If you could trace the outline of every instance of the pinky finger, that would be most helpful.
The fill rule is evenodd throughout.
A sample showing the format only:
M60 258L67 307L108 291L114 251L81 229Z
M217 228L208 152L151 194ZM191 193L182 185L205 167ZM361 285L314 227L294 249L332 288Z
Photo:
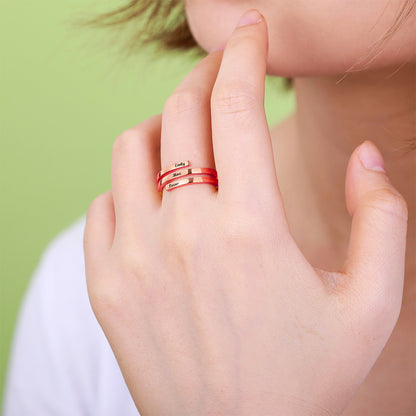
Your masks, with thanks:
M88 279L89 269L94 274L93 270L98 268L105 258L107 253L111 249L114 237L115 227L115 215L112 191L110 190L94 198L87 211L86 222L83 240L86 270Z

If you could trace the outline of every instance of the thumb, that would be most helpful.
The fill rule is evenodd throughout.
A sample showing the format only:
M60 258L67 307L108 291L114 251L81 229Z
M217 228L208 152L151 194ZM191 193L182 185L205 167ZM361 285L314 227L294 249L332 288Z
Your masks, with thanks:
M341 272L345 273L355 292L361 295L375 297L383 302L387 300L400 309L403 290L405 255L408 211L406 202L402 196L394 187L387 176L382 156L375 144L370 141L366 140L353 152L348 165L346 180L346 199L348 211L352 217L352 224L347 256Z

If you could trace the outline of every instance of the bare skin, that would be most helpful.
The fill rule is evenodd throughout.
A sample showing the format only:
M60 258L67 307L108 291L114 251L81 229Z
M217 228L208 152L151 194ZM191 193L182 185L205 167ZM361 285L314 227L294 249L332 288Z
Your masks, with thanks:
M368 137L377 144L382 152L391 181L405 197L409 210L404 293L400 317L388 342L369 374L343 415L348 416L387 415L413 416L416 409L416 266L415 262L416 242L416 189L415 185L416 169L415 137L416 127L416 107L415 92L410 85L416 85L416 67L409 65L402 68L387 85L378 80L393 70L385 70L374 76L370 85L368 77L349 76L336 86L330 79L296 79L295 88L298 99L298 110L273 128L272 135L276 169L291 231L297 243L312 264L328 270L337 270L342 263L347 249L351 219L345 207L345 172L350 154L359 142ZM372 94L366 94L366 88L374 90ZM326 204L316 204L324 199ZM413 136L413 142L405 139ZM382 124L373 122L382 119Z
M246 7L257 7L268 18L270 39L269 75L294 77L297 100L297 114L288 118L273 128L272 135L276 169L291 231L302 251L312 264L330 270L337 270L342 263L347 249L351 219L345 205L345 177L348 160L355 147L365 139L372 139L382 152L391 181L404 196L408 205L409 215L403 300L400 317L388 342L369 375L344 414L348 416L387 415L414 415L416 410L416 258L416 150L416 51L415 39L416 17L414 11L393 37L386 41L376 59L364 59L371 47L386 33L403 1L367 1L334 3L323 0L294 2L250 0L239 2L220 0L209 2L198 0L187 0L187 17L195 38L207 51L227 39L232 20ZM351 66L355 70L339 83L343 75ZM215 32L210 24L216 21Z
M405 295L402 303L408 209L414 212L412 135L414 131L414 60L409 60L411 49L411 25L406 28L377 63L337 84L341 68L367 48L365 44L352 42L351 32L361 41L366 18L379 11L379 3L367 2L327 9L333 3L324 0L319 14L302 0L291 7L285 2L264 3L274 8L265 10L272 23L268 34L265 20L252 10L240 21L251 26L237 26L228 40L218 73L219 53L209 54L180 84L165 105L162 113L123 133L114 144L112 162L112 190L95 198L88 211L84 240L88 291L93 309L113 349L140 414L274 415L396 415L413 415L412 364L397 364L397 359L411 359L411 343L413 268L408 254ZM210 187L186 188L160 197L154 186L154 172L182 158L184 148L198 165L213 166L214 158L221 185L217 194ZM276 75L295 76L298 111L270 134L263 108L265 72ZM236 6L235 2L193 2L187 4L199 43L210 49L214 34L202 6L220 15L220 6ZM279 51L279 29L288 30L285 44L292 55ZM310 37L298 36L299 21L309 25ZM216 24L217 41L226 37L229 27ZM387 177L379 150L365 138L375 141L386 158ZM408 237L414 240L414 219L411 214ZM233 19L226 16L223 22L230 26ZM406 249L411 253L415 243L411 241ZM288 40L299 43L293 49ZM190 203L196 214L189 215Z

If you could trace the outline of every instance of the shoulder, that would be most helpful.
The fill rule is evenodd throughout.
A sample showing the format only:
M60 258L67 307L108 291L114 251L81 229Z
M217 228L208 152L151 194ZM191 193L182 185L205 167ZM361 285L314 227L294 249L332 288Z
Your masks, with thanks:
M57 234L49 243L46 247L42 255L38 268L46 268L51 271L54 269L59 269L62 271L67 271L74 270L83 271L84 265L83 242L83 237L86 220L86 216L83 215L75 221L68 227Z
M86 284L83 245L83 237L86 219L84 215L62 231L48 244L29 283L20 308L11 350L7 379L5 401L7 403L5 415L27 414L28 409L37 409L33 414L45 414L46 409L53 410L54 414L100 414L104 415L117 414L138 414L109 344L90 306Z
M72 310L72 313L85 313L85 309L88 305L87 298L85 278L83 246L83 234L85 226L85 216L82 216L65 229L60 232L48 243L41 256L37 266L30 280L24 296L18 318L22 319L26 309L31 308L38 312L37 317L46 320L50 323L57 319L59 314L69 312L73 303L77 303L82 309ZM52 315L48 314L51 310L55 311Z
M54 326L60 320L65 319L66 327L61 326L54 328L66 333L70 330L76 330L83 326L88 325L92 328L96 328L90 308L86 287L83 245L83 235L87 216L83 215L75 221L68 227L57 234L46 247L28 285L22 304L22 310L30 306L35 309L37 303L38 317L44 319L49 325ZM83 320L79 321L75 318L82 316Z

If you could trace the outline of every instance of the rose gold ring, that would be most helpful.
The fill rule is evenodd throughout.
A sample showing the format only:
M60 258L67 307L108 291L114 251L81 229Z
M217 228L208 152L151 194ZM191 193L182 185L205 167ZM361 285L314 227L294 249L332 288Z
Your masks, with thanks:
M169 191L174 188L194 183L207 183L212 184L218 187L217 170L210 168L192 168L180 169L191 164L189 161L181 161L159 171L156 176L157 184L157 188L159 192L162 192L164 188ZM210 176L191 176L189 175L204 174Z
M159 171L156 176L157 181L158 181L164 176L172 171L191 165L189 161L182 161L169 166L166 168Z
M195 176L191 177L185 177L177 180L166 185L165 188L168 192L169 191L175 188L190 184L205 183L212 184L218 187L218 180L215 178L210 177L206 176Z
M169 183L173 181L179 177L187 176L193 174L205 174L217 178L217 173L215 169L207 168L186 168L184 169L176 170L172 173L165 174L162 179L158 181L158 191L162 191L163 187Z

